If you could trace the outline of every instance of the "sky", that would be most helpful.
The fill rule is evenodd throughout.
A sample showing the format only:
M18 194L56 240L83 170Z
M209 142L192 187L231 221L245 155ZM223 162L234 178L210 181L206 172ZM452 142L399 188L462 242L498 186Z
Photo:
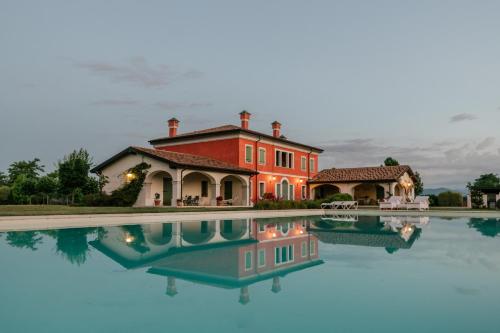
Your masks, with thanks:
M244 109L252 113L250 129L271 133L271 121L281 121L283 134L292 140L325 148L320 160L320 168L380 165L386 156L391 156L421 173L426 188L445 187L460 189L482 173L500 173L500 1L216 1L93 1L47 1L0 0L0 172L14 161L39 157L50 171L57 161L74 149L85 147L97 163L130 145L148 146L147 140L167 135L167 119L175 116L181 121L179 133L224 124L239 124L239 112Z

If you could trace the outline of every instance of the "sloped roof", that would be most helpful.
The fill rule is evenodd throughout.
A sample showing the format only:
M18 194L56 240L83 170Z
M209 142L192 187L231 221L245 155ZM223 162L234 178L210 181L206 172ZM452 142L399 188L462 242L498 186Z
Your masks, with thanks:
M421 230L417 228L408 241L405 241L398 233L390 232L382 232L374 233L359 231L348 231L344 230L340 231L327 231L313 232L321 242L325 243L343 245L350 245L372 247L379 247L399 249L407 249L411 248L416 239L419 237Z
M149 148L131 146L110 158L92 169L91 172L97 172L128 154L140 154L168 163L174 167L186 167L194 169L203 170L222 171L240 174L255 174L256 171L249 169L239 167L230 163L203 156L190 154L167 151Z
M176 142L181 141L185 139L192 138L196 138L213 136L222 134L226 134L241 133L264 138L274 141L284 143L291 145L298 146L303 148L312 150L320 153L324 151L319 148L303 144L288 140L284 137L275 137L271 135L243 128L233 125L223 125L217 127L200 130L186 133L179 134L173 137L163 137L150 140L149 141L150 144L155 145L166 143Z
M397 181L406 171L412 178L414 175L412 169L407 165L401 165L397 166L364 167L352 168L333 168L320 171L309 183L323 183L336 182L340 183L345 182L357 182L361 181L367 182L374 181Z

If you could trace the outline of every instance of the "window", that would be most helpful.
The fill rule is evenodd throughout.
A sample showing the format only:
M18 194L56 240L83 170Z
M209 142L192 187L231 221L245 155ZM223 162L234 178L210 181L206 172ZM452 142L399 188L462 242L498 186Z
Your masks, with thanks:
M265 232L266 228L266 225L263 223L259 223L259 229L258 229L260 233Z
M313 240L311 240L310 243L310 254L313 255L315 254L315 244Z
M246 251L245 254L245 270L250 270L252 267L252 251Z
M276 191L275 191L276 193L275 194L276 198L280 198L282 196L281 185L282 184L278 183L276 185Z
M281 150L276 150L276 152L275 165L278 166L286 168L293 168L293 158L294 154L290 152L280 151Z
M208 197L208 181L201 181L201 197Z
M287 245L289 246L277 247L275 249L275 265L283 264L285 263L292 262L294 259L294 246L292 245Z
M263 267L266 266L266 253L265 249L260 249L258 252L258 265L259 267Z
M301 244L301 255L302 257L306 257L307 255L307 244L304 240Z
M307 163L307 158L304 156L302 156L301 159L301 170L306 171Z
M265 193L265 182L259 182L259 197L262 198L263 198L263 197Z
M302 185L301 188L301 197L303 200L307 198L307 190L306 185Z
M224 200L229 200L233 199L233 182L228 180L229 181L224 181Z
M292 184L290 184L289 189L289 200L295 200L294 185Z
M310 172L314 172L315 168L315 162L313 158L310 158L309 163Z
M253 156L253 147L250 145L246 145L245 148L245 162L248 163L252 163L253 159L252 154Z
M265 165L266 163L266 149L264 148L259 148L259 154L258 163L262 165Z

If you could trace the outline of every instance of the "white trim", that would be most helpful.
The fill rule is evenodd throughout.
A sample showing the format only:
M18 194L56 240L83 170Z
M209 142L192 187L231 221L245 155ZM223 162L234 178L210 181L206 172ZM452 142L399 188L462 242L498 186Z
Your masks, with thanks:
M259 171L259 174L270 175L280 176L285 177L291 177L307 179L309 178L306 176L305 176L290 174L279 173L273 172Z
M289 194L290 189L290 185L294 185L287 179L289 178L283 177L280 182L281 186L281 193L284 200L290 200L290 192ZM286 180L288 185L287 188L288 197L286 198L283 197L283 181L284 181Z
M277 167L288 169L294 169L295 165L295 160L294 162L295 157L295 153L293 151L289 151L279 148L275 148L274 151L274 155L275 161L274 166ZM276 153L279 152L290 154L288 155L287 154L287 165L290 161L290 156L288 156L291 155L291 166L285 166L279 165L277 164L278 160L276 158ZM279 160L280 162L281 165L281 155Z
M264 248L258 250L257 263L258 268L261 268L266 266L266 249ZM260 255L262 251L264 254L264 260L262 264L260 262Z
M216 141L224 139L237 138L245 139L256 142L256 137L248 135L240 134L222 134L218 135L204 138L190 138L180 139L177 141L169 143L162 143L155 145L153 145L155 148L173 146L192 143L207 142L212 141ZM305 153L310 153L312 157L312 155L319 155L319 152L311 152L309 149L299 148L293 145L274 141L267 139L261 139L259 142L270 145L282 147L286 149L291 149ZM165 138L168 139L168 137Z
M267 152L266 148L262 147L258 147L258 164L261 165L266 165L267 163ZM264 151L264 161L262 164L260 161L260 154L261 150Z
M307 157L305 156L301 156L301 162L300 167L301 171L307 171Z
M315 158L314 160L314 158L310 158L309 161L309 168L311 173L315 172L316 168ZM313 162L313 166L311 169L311 160Z
M262 199L263 198L263 194L267 193L265 192L266 188L266 182L264 181L259 181L258 184L259 184L258 187L258 194L257 192L258 197ZM260 193L261 188L260 187L261 184L264 184L264 192L262 193Z
M252 270L253 266L253 251L251 250L247 250L249 251L245 251L244 258L244 262L245 268L244 266L245 271L247 271ZM247 268L247 254L249 254L250 252L250 266L251 267Z
M249 144L245 144L245 153L244 160L246 164L253 164L253 145ZM247 148L250 147L251 149L250 157L250 161L247 160Z

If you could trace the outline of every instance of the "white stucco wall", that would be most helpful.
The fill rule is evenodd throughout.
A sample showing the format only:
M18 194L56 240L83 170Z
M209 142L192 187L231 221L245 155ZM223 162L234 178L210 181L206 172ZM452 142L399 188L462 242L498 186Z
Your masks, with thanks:
M216 205L216 197L221 194L221 180L231 174L223 172L203 171L184 169L171 169L168 163L140 155L134 155L130 154L125 156L109 165L102 170L103 175L108 177L108 182L103 190L108 194L124 185L126 181L126 174L129 169L142 162L150 164L151 166L135 206L154 206L154 194L158 193L163 197L163 177L170 175L172 179L172 206L176 206L176 199L181 199L181 173L184 180L182 183L182 197L189 195L194 196L199 195L201 200L200 205ZM249 197L248 193L250 176L244 175L233 175L241 182L233 181L233 197L237 195L240 199L240 205L249 205ZM209 181L208 197L201 199L201 179Z

